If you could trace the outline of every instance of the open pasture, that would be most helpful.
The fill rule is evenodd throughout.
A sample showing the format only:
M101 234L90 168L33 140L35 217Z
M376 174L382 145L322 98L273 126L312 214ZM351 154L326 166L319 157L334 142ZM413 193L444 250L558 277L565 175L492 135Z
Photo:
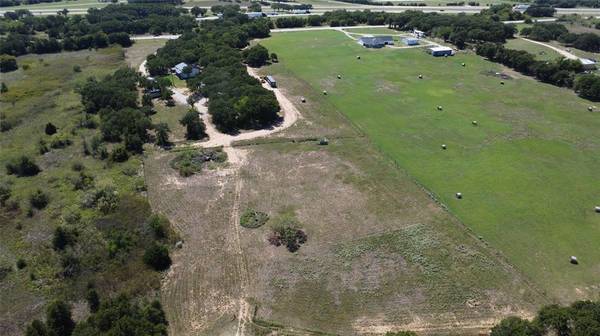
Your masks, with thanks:
M568 301L580 298L597 298L600 291L600 215L594 212L594 206L600 204L598 172L600 168L599 148L600 112L586 110L593 103L576 97L571 91L540 83L469 53L458 53L455 57L435 58L421 50L365 49L338 31L321 31L276 34L261 43L279 56L280 63L265 72L292 74L312 92L328 91L323 98L356 124L380 150L427 189L481 239L500 252L514 265L553 299ZM568 258L573 255L579 257L580 265L571 265ZM510 79L499 78L495 73L506 73ZM463 193L462 200L455 197L457 192Z

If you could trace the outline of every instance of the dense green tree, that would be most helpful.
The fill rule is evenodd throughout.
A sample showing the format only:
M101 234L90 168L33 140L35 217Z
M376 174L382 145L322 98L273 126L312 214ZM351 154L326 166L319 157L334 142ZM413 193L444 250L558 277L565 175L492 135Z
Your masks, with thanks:
M157 243L153 243L145 250L143 258L144 263L153 268L154 270L161 271L165 270L169 268L172 262L167 248L166 246Z
M540 331L528 321L517 317L508 317L492 328L490 336L542 336Z
M258 44L246 50L244 50L244 54L245 60L247 64L253 67L259 67L266 64L269 58L269 53L267 49L261 45Z
M156 145L160 146L161 147L166 147L170 146L169 135L170 130L167 124L165 123L160 123L156 125L155 124L156 140Z
M29 201L31 206L37 209L42 209L46 207L49 201L49 196L40 189L37 189L37 190L30 194L29 197Z
M193 109L189 109L180 121L180 124L186 127L186 139L191 140L200 140L206 136L205 130L205 126L201 119L200 119L197 111Z

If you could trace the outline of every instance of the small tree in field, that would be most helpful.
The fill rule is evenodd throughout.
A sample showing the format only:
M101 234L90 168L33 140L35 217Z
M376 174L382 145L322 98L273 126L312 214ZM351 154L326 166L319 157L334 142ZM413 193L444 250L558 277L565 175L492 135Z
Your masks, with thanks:
M156 145L157 145L164 148L164 147L168 147L170 145L169 136L170 129L166 123L160 123L155 126L156 136Z
M203 138L206 136L204 123L200 119L197 112L191 108L184 116L180 121L181 125L186 126L186 139L191 140L198 140Z
M152 243L145 251L143 258L144 263L153 268L154 270L161 271L165 270L169 268L172 262L167 248L166 246L155 243Z
M51 123L47 123L45 127L45 133L48 135L52 135L56 133L57 132L57 128Z

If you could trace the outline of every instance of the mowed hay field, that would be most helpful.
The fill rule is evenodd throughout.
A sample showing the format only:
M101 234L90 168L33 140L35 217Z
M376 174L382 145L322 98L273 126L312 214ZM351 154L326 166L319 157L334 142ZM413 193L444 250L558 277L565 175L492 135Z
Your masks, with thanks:
M260 43L279 55L280 62L264 72L292 74L314 92L329 91L323 98L356 124L378 148L435 195L454 214L479 236L501 252L513 264L553 298L564 301L580 298L597 298L600 291L600 216L594 212L594 206L600 204L600 158L597 154L600 147L600 112L587 112L590 102L577 98L572 91L543 84L514 73L502 86L494 73L506 70L475 55L462 53L450 58L434 58L420 50L364 49L337 31L277 33ZM580 264L576 266L568 262L571 255L579 257ZM454 197L459 191L465 196L460 201ZM448 150L441 150L441 144L447 144ZM471 125L477 119L479 126ZM443 105L442 112L435 108Z

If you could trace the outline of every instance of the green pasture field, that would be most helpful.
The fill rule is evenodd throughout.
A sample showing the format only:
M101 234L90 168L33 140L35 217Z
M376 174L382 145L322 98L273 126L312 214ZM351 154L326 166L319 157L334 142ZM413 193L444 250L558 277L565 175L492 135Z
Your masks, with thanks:
M550 48L521 39L516 38L507 40L504 46L509 49L519 50L523 50L533 54L536 56L536 59L543 60L553 60L562 56L554 50Z
M322 98L345 115L384 153L421 184L482 239L501 252L507 259L553 298L564 302L579 298L597 298L599 293L600 265L600 215L594 212L594 206L600 205L599 182L600 158L597 154L600 149L600 112L586 110L593 103L579 98L571 91L540 83L469 53L460 52L455 57L435 58L420 50L364 49L338 31L320 31L276 34L260 43L279 56L280 63L267 70L274 74L291 72L300 81L307 83L312 93L327 90L328 94ZM502 80L494 75L503 71L513 77ZM578 256L580 265L569 264L569 256ZM462 200L455 197L457 192L463 193ZM447 144L447 150L441 150L441 144Z

